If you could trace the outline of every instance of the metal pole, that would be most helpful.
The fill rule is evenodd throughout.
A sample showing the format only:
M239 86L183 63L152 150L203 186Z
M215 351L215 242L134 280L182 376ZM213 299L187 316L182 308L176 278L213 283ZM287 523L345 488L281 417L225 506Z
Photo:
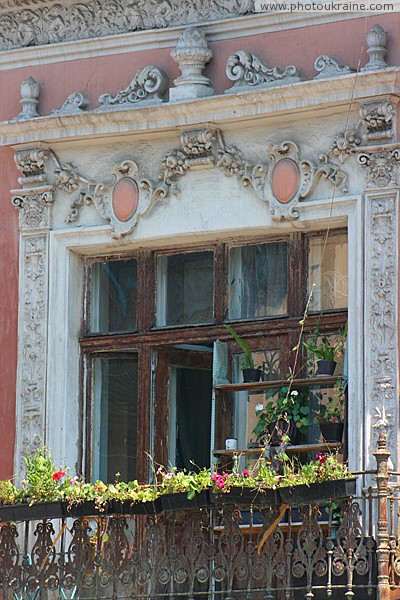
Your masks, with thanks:
M377 464L378 511L377 548L376 552L377 556L377 600L390 600L389 567L390 552L389 545L388 516L388 461L390 453L387 449L386 433L382 432L379 437L376 451L374 453Z

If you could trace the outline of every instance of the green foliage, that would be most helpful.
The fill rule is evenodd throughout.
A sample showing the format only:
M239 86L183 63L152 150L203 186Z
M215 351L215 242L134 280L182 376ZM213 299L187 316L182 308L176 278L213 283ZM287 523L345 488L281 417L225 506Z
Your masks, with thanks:
M203 469L196 472L181 471L174 469L167 471L163 466L157 470L157 482L153 485L143 485L136 480L125 483L117 480L110 485L98 480L94 485L77 476L71 478L66 475L66 471L56 471L49 452L44 446L27 457L27 477L23 484L23 490L19 490L9 481L0 481L0 503L4 505L27 501L31 503L53 500L66 501L70 506L87 501L94 501L98 510L103 512L108 502L115 500L123 502L128 501L133 503L152 501L164 494L185 493L189 499L193 499L196 493L209 489L216 493L228 493L233 488L249 488L255 492L287 486L346 478L352 476L345 465L339 462L336 455L324 455L320 453L315 460L303 465L296 459L290 459L284 454L280 455L282 476L261 456L251 471L239 470L239 456L235 458L233 471L223 473L214 472L210 469Z
M330 481L352 477L348 469L347 465L339 461L337 454L328 454L318 453L315 461L311 461L305 464L301 464L297 458L287 459L283 465L283 474L281 486L292 486L304 484L308 485L325 481Z
M279 387L278 391L271 390L266 393L265 398L267 402L263 409L255 411L258 418L257 423L252 432L258 442L267 443L270 436L270 425L274 424L281 420L288 422L293 421L302 434L306 432L311 422L310 415L311 410L309 400L309 392L305 387L301 391L290 389L290 385Z
M337 396L328 396L325 402L323 394L319 392L314 392L314 395L318 398L319 408L318 413L315 417L315 421L318 423L342 423L344 420L344 402L345 404L344 388L342 380L338 380L335 385Z
M249 347L246 343L234 330L229 324L223 324L226 329L235 340L242 350L244 354L242 361L242 368L254 368L254 361L252 357L251 351Z
M7 505L14 504L20 499L21 493L14 485L10 480L6 480L4 481L0 481L0 504Z
M328 360L335 361L336 357L343 352L347 333L347 325L343 328L339 329L337 333L339 337L338 341L334 344L332 344L328 336L321 336L318 326L313 330L310 336L310 342L303 341L303 345L311 355L316 357L319 360Z
M25 457L26 467L26 478L22 484L22 489L23 497L30 503L41 501L50 501L58 499L59 495L59 489L62 477L58 480L54 479L54 475L64 471L57 471L53 463L51 455L46 446L43 446L38 449L30 453Z
M200 492L209 487L211 482L211 474L209 470L203 469L198 472L179 471L175 468L169 471L165 471L164 467L160 467L157 472L159 482L158 485L158 489L161 494L178 493L187 493L187 498L192 500L195 496L195 494Z

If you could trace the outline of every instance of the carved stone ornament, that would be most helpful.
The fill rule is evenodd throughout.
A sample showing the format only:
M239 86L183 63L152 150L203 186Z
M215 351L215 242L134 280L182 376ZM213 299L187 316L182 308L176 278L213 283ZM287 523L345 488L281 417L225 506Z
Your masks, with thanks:
M13 194L13 204L20 208L29 206L23 221L24 226L45 227L50 223L45 217L45 207L51 205L53 188L74 196L65 222L74 224L79 217L79 211L85 205L94 205L101 217L111 223L114 237L118 238L130 234L139 220L149 214L157 203L166 199L172 194L179 195L178 182L189 170L217 168L227 177L236 177L243 187L250 187L261 200L268 203L273 218L278 220L299 218L298 203L310 195L320 177L325 178L342 192L346 192L347 177L338 164L333 163L326 154L321 154L317 165L309 160L300 160L299 150L294 142L289 141L271 149L271 165L248 161L236 146L226 145L221 130L201 129L181 132L179 148L167 151L161 160L161 171L156 182L139 176L139 169L135 162L128 160L113 167L111 182L92 181L82 176L72 164L61 162L51 149L33 148L15 152L16 164L23 174L19 181L23 184L29 184L29 189L15 190ZM44 182L49 183L45 190L35 186Z
M209 78L202 74L206 64L212 59L213 53L208 47L207 39L203 31L194 27L189 27L183 31L180 35L176 48L172 51L171 56L179 65L182 75L174 80L175 87L170 89L170 101L193 99L210 96L214 94Z
M120 90L114 97L110 94L102 94L98 100L101 105L97 110L109 109L111 108L115 109L133 106L139 103L159 103L163 101L162 96L168 87L168 77L164 71L154 66L148 66L138 71L131 83L123 90Z
M368 153L363 153L358 156L358 162L362 165L367 167L367 187L385 188L388 187L396 187L400 185L399 167L400 155L400 150L396 149L394 150L387 150L375 151Z
M22 176L17 181L22 185L29 185L42 183L46 181L46 176L45 172L47 152L46 150L39 148L31 148L22 150L16 151L14 157L15 163L19 171L22 171Z
M40 0L6 0L1 4L11 6L15 10L0 14L0 51L19 47L32 46L112 35L134 31L192 24L231 18L254 12L254 0L231 0L225 3L212 0L194 0L184 3L180 0L142 0L133 3L129 0L87 0L84 4L80 2L59 2L50 5L40 6Z
M362 105L359 110L359 115L366 132L363 139L367 142L378 142L382 140L391 140L395 134L394 122L395 112L395 107L393 103L388 101L383 101Z
M15 162L22 175L18 180L25 188L10 191L12 204L18 209L21 234L20 239L20 249L21 257L18 344L18 363L16 409L16 418L17 428L14 471L16 479L20 481L25 468L23 456L40 442L38 436L43 436L45 429L45 409L47 325L48 265L48 234L51 224L51 210L54 199L54 187L47 182L46 168L50 152L42 148L31 148L15 152Z
M385 69L389 67L384 58L387 51L386 44L387 46L387 33L379 24L375 24L366 36L366 40L368 48L367 52L369 56L369 61L365 66L361 68L361 71L367 71Z
M55 109L51 111L52 115L62 116L73 115L78 114L82 112L86 109L88 105L88 101L87 97L83 93L75 92L70 94L63 104L60 109Z
M50 227L50 205L54 202L53 191L53 186L47 185L29 189L11 190L12 199L11 197L12 204L19 210L19 220L21 230L32 229L41 229Z
M362 141L359 131L360 125L355 129L349 129L346 131L338 134L331 145L327 155L337 159L342 163L347 159L350 154L356 152Z
M15 455L15 475L18 482L25 469L23 456L40 442L38 436L43 436L45 429L45 409L47 329L47 233L26 237L21 237L21 245L20 250L23 257L20 278L22 283L19 306L18 357L18 364L16 414L17 431ZM24 199L23 203L25 211L26 203L34 202L33 199Z
M366 270L369 295L366 308L366 316L370 329L370 345L367 351L367 368L370 379L370 412L373 420L370 441L370 449L375 448L380 432L385 431L393 434L388 436L389 450L396 456L398 440L398 395L396 339L398 334L397 299L398 257L397 245L398 217L397 210L398 197L394 196L366 198L368 222L366 245L368 249L368 257Z
M40 116L37 110L37 106L39 102L40 86L33 77L30 77L21 84L21 98L20 102L22 106L22 110L15 119L20 120L34 118Z
M241 90L252 89L255 87L259 87L263 88L286 84L295 83L303 80L302 75L295 66L288 66L283 71L277 67L268 67L257 55L241 50L229 56L226 68L227 77L236 83L230 88L224 91L227 93L234 93Z
M355 71L338 59L328 55L320 55L316 60L314 64L315 69L320 73L313 78L318 79L334 77L351 74Z
M319 164L315 165L311 160L301 160L299 149L293 141L286 141L278 146L272 146L270 150L271 165L268 172L267 185L269 189L267 193L271 213L273 220L293 220L299 217L298 205L301 201L310 196L320 177L325 178L329 181L343 193L347 192L347 176L338 165L331 163L326 154L321 154L319 158Z

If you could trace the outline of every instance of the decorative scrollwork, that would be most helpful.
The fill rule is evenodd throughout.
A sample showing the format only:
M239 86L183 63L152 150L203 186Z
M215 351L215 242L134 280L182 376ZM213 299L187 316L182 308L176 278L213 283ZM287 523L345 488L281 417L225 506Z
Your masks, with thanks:
M342 507L342 521L337 533L336 541L336 545L333 551L332 569L333 575L340 576L347 574L347 586L348 592L352 591L354 583L354 572L361 576L367 576L371 567L370 554L372 550L364 542L364 533L360 521L361 511L358 503L354 502L345 502Z
M306 576L308 595L309 597L312 586L312 581L314 573L318 577L324 577L327 572L327 568L326 551L323 544L323 533L321 527L318 522L319 506L308 505L299 509L303 517L303 521L297 536L297 543L295 548L292 569L292 573L295 578L301 578Z
M16 593L20 591L22 587L22 568L20 564L20 559L21 553L17 542L18 534L17 527L12 523L1 526L0 533L0 589L3 589L7 594L7 590L12 590L12 592Z
M98 100L101 106L98 110L122 108L133 106L141 102L162 102L162 96L168 87L168 77L164 71L154 66L147 66L142 69L136 74L134 78L126 88L117 92L113 97L111 94L102 94Z
M303 77L296 67L292 65L287 67L283 71L277 67L270 67L263 62L258 56L252 53L241 50L231 55L228 59L226 70L227 77L236 83L232 87L225 91L225 93L231 93L243 89L250 89L256 87L267 87L302 81Z

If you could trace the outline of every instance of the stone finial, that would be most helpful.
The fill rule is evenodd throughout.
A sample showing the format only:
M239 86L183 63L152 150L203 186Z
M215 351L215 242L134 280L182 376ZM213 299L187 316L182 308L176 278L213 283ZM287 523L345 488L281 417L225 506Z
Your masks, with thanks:
M387 46L387 33L379 24L375 24L366 36L366 40L368 47L367 52L369 56L369 62L360 71L369 71L389 68L389 66L384 59L387 51L386 44Z
M170 100L177 100L192 99L210 96L214 94L209 78L201 74L206 64L212 59L213 55L212 51L208 47L207 41L205 35L202 30L194 27L189 27L183 31L180 35L176 48L172 51L171 56L179 65L182 75L173 81L176 87L170 89Z
M40 116L37 110L38 100L40 92L40 86L33 77L30 77L21 84L21 98L20 102L22 106L22 110L18 115L17 119L26 119L38 117Z

